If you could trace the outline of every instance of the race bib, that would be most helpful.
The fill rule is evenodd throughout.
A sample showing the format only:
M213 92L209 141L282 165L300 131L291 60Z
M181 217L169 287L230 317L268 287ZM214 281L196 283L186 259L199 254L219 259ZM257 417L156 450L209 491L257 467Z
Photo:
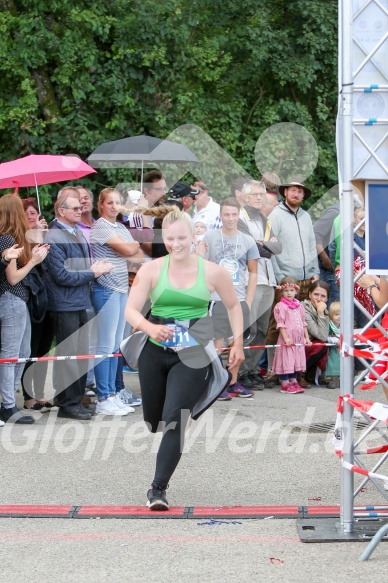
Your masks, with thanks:
M225 268L231 276L232 278L233 285L239 285L240 282L239 277L239 264L237 260L230 259L226 258L224 258L219 261L219 265Z
M182 349L199 345L199 344L195 339L186 329L181 326L175 324L169 323L165 325L167 325L173 332L174 336L165 341L161 342L163 345L176 351L182 350Z

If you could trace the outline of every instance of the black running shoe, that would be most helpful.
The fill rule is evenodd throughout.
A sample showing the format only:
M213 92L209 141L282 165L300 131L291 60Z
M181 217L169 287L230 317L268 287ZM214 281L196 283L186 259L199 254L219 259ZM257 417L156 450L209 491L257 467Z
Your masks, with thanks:
M166 491L158 488L152 487L147 493L147 499L148 497L147 506L150 510L164 511L169 510L169 506L168 502L166 498Z
M252 390L261 390L256 388L256 384L249 374L250 373L245 372L238 377L238 382L242 384L245 388ZM265 386L261 387L264 388L264 387Z

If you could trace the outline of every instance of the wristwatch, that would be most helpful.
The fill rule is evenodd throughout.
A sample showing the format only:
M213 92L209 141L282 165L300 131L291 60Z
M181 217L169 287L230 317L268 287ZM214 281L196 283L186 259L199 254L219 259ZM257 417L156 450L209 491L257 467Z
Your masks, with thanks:
M1 256L1 260L0 261L3 265L8 266L10 262L10 260L8 260L4 257L6 256Z
M374 287L375 288L377 289L377 285L375 284L371 284L371 285L367 287L367 291L368 295L372 296L371 295L371 291Z

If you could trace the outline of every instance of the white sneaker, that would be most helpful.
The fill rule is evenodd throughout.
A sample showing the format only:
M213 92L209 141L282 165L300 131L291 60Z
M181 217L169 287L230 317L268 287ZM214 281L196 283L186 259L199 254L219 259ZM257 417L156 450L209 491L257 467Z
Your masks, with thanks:
M0 427L4 426L5 424L1 419L0 422Z
M132 413L136 410L131 406L122 402L118 393L114 396L110 396L108 400L111 400L118 409L125 411L128 413Z
M129 411L119 408L116 405L112 398L108 398L107 400L103 401L97 401L96 406L96 414L106 415L113 416L123 416L127 415Z
M384 481L384 489L387 490L388 490L388 481Z

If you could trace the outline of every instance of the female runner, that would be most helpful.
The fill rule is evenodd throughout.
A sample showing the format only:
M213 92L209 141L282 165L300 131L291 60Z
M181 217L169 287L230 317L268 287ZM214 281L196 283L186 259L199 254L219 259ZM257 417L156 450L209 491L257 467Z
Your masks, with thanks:
M157 456L155 475L147 495L147 506L152 510L169 510L165 491L182 454L184 430L189 416L196 418L219 396L225 386L218 386L207 401L203 396L209 394L210 380L219 361L217 357L211 362L205 348L213 338L213 332L209 327L208 306L210 295L214 290L219 294L227 309L235 341L230 353L229 367L238 367L244 359L243 350L243 323L241 307L234 290L232 280L226 269L190 253L196 236L194 225L188 214L175 209L164 217L162 227L163 241L169 254L142 265L135 279L128 300L125 313L127 319L134 329L143 331L148 337L138 361L139 377L143 401L143 416L151 432L164 431ZM149 296L151 301L151 314L147 321L140 312ZM203 400L207 406L200 409L197 404Z

